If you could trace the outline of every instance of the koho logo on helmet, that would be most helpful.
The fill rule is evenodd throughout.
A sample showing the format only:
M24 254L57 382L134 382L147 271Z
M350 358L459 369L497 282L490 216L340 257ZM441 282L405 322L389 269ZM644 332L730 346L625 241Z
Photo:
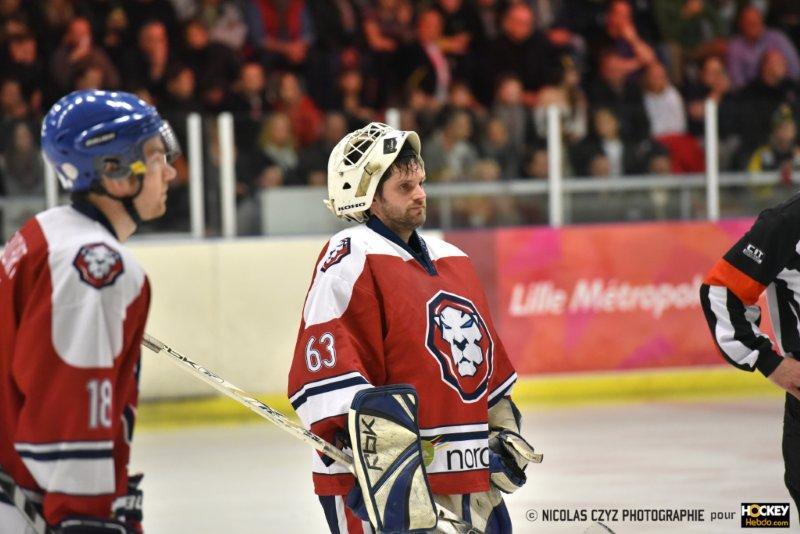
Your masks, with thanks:
M741 528L790 528L790 507L788 503L741 503Z
M364 207L366 204L366 202L359 202L361 203L356 203L343 206L337 207L337 211L340 212L346 210L360 207Z

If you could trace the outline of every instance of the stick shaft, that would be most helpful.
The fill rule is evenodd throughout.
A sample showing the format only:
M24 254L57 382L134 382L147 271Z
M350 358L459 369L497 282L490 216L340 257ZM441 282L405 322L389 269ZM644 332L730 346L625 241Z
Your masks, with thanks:
M254 412L267 419L274 424L339 463L345 466L354 474L353 460L351 456L301 426L290 420L285 416L259 400L254 398L210 370L198 364L145 332L143 340L143 345L154 352L167 354L172 361L193 374L217 390L247 407Z

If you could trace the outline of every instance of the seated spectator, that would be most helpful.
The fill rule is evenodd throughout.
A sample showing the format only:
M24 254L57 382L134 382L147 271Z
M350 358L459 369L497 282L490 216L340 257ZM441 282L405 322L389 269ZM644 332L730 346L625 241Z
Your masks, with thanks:
M456 222L458 226L469 226L475 228L483 228L488 226L509 225L521 224L521 219L519 211L516 207L514 198L506 195L499 196L491 195L464 197L458 198L453 202ZM473 182L498 182L501 178L501 170L496 161L489 159L477 160L469 172L469 180Z
M365 79L366 99L370 106L384 107L390 99L396 98L393 92L404 80L398 75L403 59L399 51L413 42L415 30L413 24L413 5L407 0L377 0L363 8L363 30L366 46L362 71Z
M46 84L46 77L45 64L39 54L36 40L33 34L28 33L8 39L8 55L4 77L16 78L21 84L23 93L30 106L36 111L41 110L42 89Z
M414 36L413 21L413 7L407 0L377 0L372 7L364 7L364 34L368 48L374 52L395 52L401 47L411 42Z
M491 56L491 70L488 74L490 83L497 84L501 78L509 74L514 74L521 80L524 90L522 102L529 107L535 105L539 89L552 81L557 67L552 48L546 36L541 32L535 32L534 14L530 7L523 3L515 3L508 8L503 18L503 33L494 43Z
M297 185L300 181L297 175L299 161L289 116L285 113L278 111L268 116L264 123L260 139L260 146L262 151L269 159L273 165L279 169L279 173L271 172L264 175L260 182L261 188L283 185Z
M587 134L588 110L588 102L581 86L580 74L571 58L565 54L562 58L562 69L559 84L546 86L539 92L539 101L533 112L533 118L537 136L545 139L547 135L547 108L551 105L557 105L561 111L562 123L562 135L567 143L573 144L584 138Z
M112 89L119 87L120 83L119 73L103 49L94 44L90 23L86 18L78 17L71 22L61 44L55 51L50 61L52 78L61 92L65 93L71 91L74 87L74 82L78 72L88 65L97 65L103 72L103 80L105 88Z
M30 118L30 108L24 97L21 84L18 80L12 78L8 78L0 81L0 122L5 128L11 122Z
M101 42L103 47L114 65L123 65L126 59L127 51L135 45L135 34L132 30L125 10L122 6L116 5L108 10L104 20L100 22L103 28Z
M298 148L309 146L319 138L322 121L322 115L314 103L305 93L297 76L292 73L284 73L279 77L278 97L274 106L275 110L286 114L290 120L292 133Z
M255 35L261 54L262 62L268 70L289 70L296 71L301 69L305 66L309 48L314 38L310 15L307 4L305 0L253 0L253 5L257 8L258 20L250 21L251 25L250 29Z
M423 144L423 154L426 165L426 175L431 182L442 181L454 181L465 180L472 166L478 159L477 151L469 140L472 134L469 116L464 112L456 111L447 121L443 128L434 134L432 139Z
M665 69L662 64L655 62L647 68L643 81L643 91L644 104L650 124L650 133L652 137L657 138L664 135L686 134L687 128L686 119L682 97L675 87L670 83Z
M546 147L541 146L530 149L524 159L522 170L522 176L526 178L531 178L545 180L549 179L549 159Z
M21 33L34 32L37 36L40 46L42 57L51 58L54 51L60 44L70 24L78 14L73 2L61 0L43 0L39 2L26 1L22 3L32 7L36 4L40 4L37 8L33 8L26 14L18 13L5 19L5 35L14 35L17 29Z
M138 48L128 52L126 59L126 65L123 70L125 86L131 88L144 88L158 101L166 92L166 75L177 63L172 49L169 42L166 26L160 21L154 20L144 24L138 32Z
M653 175L662 176L671 174L672 164L668 153L665 150L664 152L652 154L647 161L647 173Z
M237 0L203 0L198 16L208 31L211 42L221 44L237 52L241 51L247 38L247 26L245 22L243 9Z
M88 64L81 69L76 75L75 81L73 86L74 90L105 89L104 75L103 70L97 65Z
M400 66L405 82L405 92L411 92L419 89L442 104L446 99L452 76L449 63L443 49L439 43L442 38L443 22L441 14L433 9L427 9L418 14L416 21L416 39L411 43L400 49L399 56Z
M770 134L771 128L769 122L775 111L783 104L788 104L797 114L797 108L800 103L800 85L789 77L787 66L784 56L778 50L768 50L762 57L759 72L759 77L741 91L740 98L742 105L737 114L742 118L743 141L745 152L749 153L764 142Z
M171 117L171 124L180 125L185 122L187 114L194 111L198 111L202 108L200 102L196 96L196 80L194 70L187 66L181 65L174 68L168 73L166 81L166 94L161 98L160 105L165 109L164 116Z
M770 0L767 15L767 23L786 34L792 42L796 49L800 49L800 4L794 0Z
M325 115L321 137L315 142L299 152L299 168L298 172L301 182L310 185L321 186L327 184L327 164L330 153L337 143L351 130L344 114L337 112L330 112Z
M687 86L685 96L689 132L696 136L703 136L705 126L705 101L710 98L718 104L719 134L721 139L736 133L734 129L735 122L734 118L739 111L737 108L736 95L732 92L731 83L724 63L719 56L709 56L703 61L700 72L698 82Z
M439 112L440 116L437 120L437 124L443 124L450 115L456 111L464 111L469 115L473 134L471 141L475 144L479 143L482 126L486 116L486 111L476 99L466 82L459 80L455 80L450 86L446 103Z
M619 119L622 127L621 135L625 140L635 141L649 136L650 127L645 109L641 88L627 77L622 59L612 51L601 54L599 61L599 77L590 85L589 100L593 108L601 107L610 108Z
M772 119L772 129L768 143L758 148L752 155L748 164L748 172L758 172L780 170L785 180L792 177L793 172L800 170L800 149L798 145L796 124L793 112L789 106L784 105L774 112Z
M609 108L599 108L592 113L592 133L570 150L570 161L578 176L592 176L591 165L598 155L606 156L603 164L608 164L609 168L605 175L620 176L637 172L639 168L636 149L632 143L623 141L620 135L620 121Z
M787 62L789 77L797 81L800 77L800 61L797 50L784 34L777 30L765 28L763 18L759 10L753 6L748 6L742 9L739 18L739 34L730 39L728 50L728 69L734 89L741 88L757 78L762 57L767 50L775 50L781 53Z
M309 51L308 67L305 72L306 85L312 98L322 109L329 110L335 106L335 93L330 90L331 80L336 80L343 69L357 67L359 60L359 46L363 40L361 31L362 21L360 6L356 5L357 0L317 0L308 4L313 23L315 39Z
M38 137L38 129L28 121L15 121L5 132L3 142L4 148L0 162L5 182L5 191L8 196L27 196L40 195L44 193L44 168L40 150L36 141Z
M660 144L666 147L670 154L673 172L679 173L690 172L702 172L705 168L705 156L702 148L694 137L687 133L687 126L682 97L670 83L662 64L655 62L647 70L643 81L645 105L651 127L651 137Z
M247 62L242 67L237 80L223 107L234 114L235 126L235 136L237 147L242 151L248 151L256 147L258 138L262 123L270 108L266 92L266 75L261 64L257 62Z
M480 144L480 153L483 158L495 161L499 167L500 171L500 178L505 179L517 178L520 165L520 151L510 143L509 135L504 123L499 118L492 118L486 122L484 129L484 134Z
M668 56L667 66L672 80L678 86L683 85L683 73L686 62L705 58L710 55L724 54L726 44L723 38L724 27L717 4L712 0L662 0L654 3L655 15L662 38L665 42L662 49L666 51Z
M336 104L333 109L342 110L346 115L349 126L349 131L355 130L372 121L375 115L375 111L369 107L365 101L364 94L364 80L359 70L355 69L345 69L339 75L337 82L337 89Z
M622 75L627 78L647 67L657 59L653 48L640 37L633 16L631 5L627 0L611 0L607 6L605 21L605 30L597 39L589 42L590 48L595 54L611 52L616 55Z
M193 71L196 82L198 96L208 109L218 109L226 95L225 87L231 80L235 80L238 76L240 68L240 63L234 51L227 46L218 42L212 42L207 28L200 19L193 19L186 24L184 34L184 49L181 56L182 61Z
M444 23L443 32L440 44L448 59L455 77L471 80L476 73L477 66L474 51L474 44L480 39L481 23L478 13L473 3L463 0L436 0L435 9L442 15Z
M144 27L150 22L156 20L160 21L164 27L167 35L176 38L180 35L177 14L171 1L169 0L123 0L122 3L125 9L127 17L130 23L130 28L134 35L138 35ZM172 42L173 46L178 43Z
M511 145L517 153L522 153L527 142L532 133L532 128L527 110L523 102L523 87L519 78L514 75L509 75L499 78L494 103L490 111L490 116L499 120L503 123L508 134Z
M466 56L474 37L480 32L480 20L477 12L472 4L463 0L436 0L435 8L441 15L444 21L443 39L441 39L442 47L449 56Z
M597 153L591 157L588 167L588 175L592 178L609 178L612 174L612 165L608 156L603 153Z
M587 48L587 42L584 35L574 32L559 14L555 22L546 29L547 38L554 50L556 58L560 58L555 66L558 73L563 65L563 57L568 57L579 73L587 73L589 70L589 52ZM558 13L563 13L563 5L558 11Z
M418 88L410 92L407 96L404 106L414 117L414 123L416 123L416 130L421 138L425 139L433 135L434 131L438 129L441 123L447 121L448 117L445 117L443 122L441 115L442 106L439 101Z
M479 46L475 48L480 48L495 40L501 34L502 14L503 2L496 0L476 0L475 7L480 23L480 30L475 37Z

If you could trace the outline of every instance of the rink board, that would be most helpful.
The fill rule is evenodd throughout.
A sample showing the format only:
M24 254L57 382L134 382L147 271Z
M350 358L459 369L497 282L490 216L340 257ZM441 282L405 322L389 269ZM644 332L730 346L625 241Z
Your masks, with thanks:
M715 223L674 223L580 226L561 229L529 228L431 234L446 238L466 250L472 257L485 286L499 335L521 376L517 396L536 400L648 395L648 391L675 391L687 388L669 372L664 379L637 378L636 372L682 368L716 368L728 372L714 348L697 300L697 285L711 265L752 222L745 219ZM246 390L282 400L302 309L316 259L329 237L192 240L135 241L130 247L149 273L154 294L147 331ZM208 387L164 360L145 355L141 393L143 399L179 399L209 395ZM725 391L724 381L750 380L745 373L733 373L722 378L690 382L689 390ZM668 307L642 297L642 287L668 297ZM633 307L624 301L625 286L641 292ZM626 380L617 380L616 371L628 371Z

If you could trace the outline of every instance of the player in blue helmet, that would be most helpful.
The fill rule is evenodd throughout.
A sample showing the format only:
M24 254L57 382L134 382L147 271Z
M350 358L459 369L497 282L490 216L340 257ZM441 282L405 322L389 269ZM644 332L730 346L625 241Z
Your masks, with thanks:
M150 290L145 271L122 245L141 221L157 218L165 213L168 186L176 173L170 162L179 153L175 137L155 109L128 92L78 91L64 97L51 108L42 126L42 146L47 160L53 165L64 188L72 193L72 204L49 209L34 216L5 244L0 263L0 466L40 507L40 513L57 534L128 534L141 532L141 475L128 475L128 463L138 397L138 379L142 339L150 301ZM0 533L25 534L34 532L7 496L0 491Z
M42 145L46 158L53 167L64 189L84 197L89 194L104 196L121 203L135 224L162 214L140 213L135 199L144 191L146 170L145 143L160 144L169 164L181 153L176 138L168 123L162 120L155 108L130 93L88 90L73 92L59 100L49 111L42 124ZM124 192L124 185L134 185L134 191Z

